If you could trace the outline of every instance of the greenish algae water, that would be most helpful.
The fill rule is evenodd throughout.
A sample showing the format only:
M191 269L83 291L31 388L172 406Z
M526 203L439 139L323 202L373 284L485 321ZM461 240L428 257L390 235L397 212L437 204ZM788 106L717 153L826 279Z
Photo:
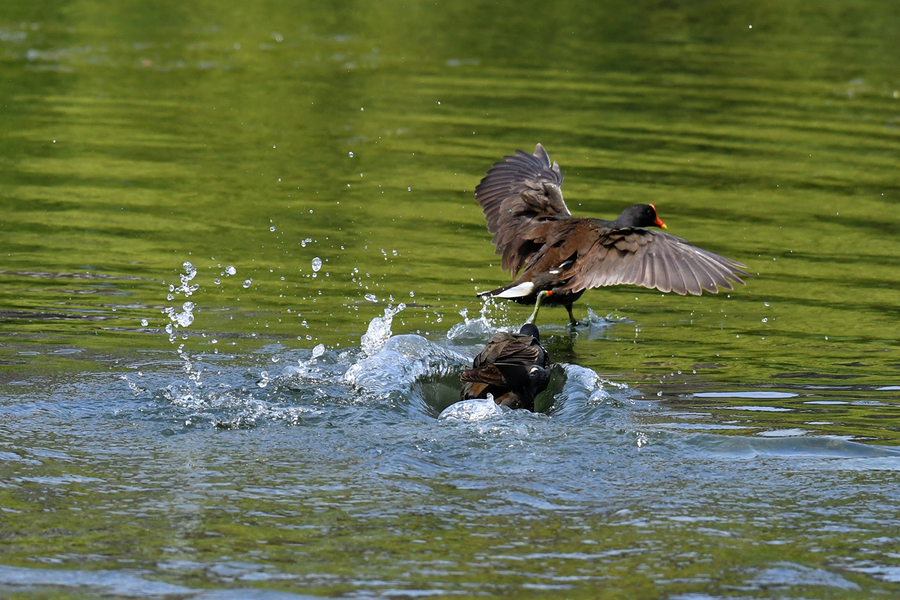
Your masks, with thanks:
M864 598L898 592L898 348L900 94L898 9L882 2L524 3L180 3L12 1L0 5L0 534L0 593L11 598L152 597L245 597L248 593L362 597L444 596L724 598L728 597ZM538 324L555 362L553 408L541 415L446 412L460 370L497 327L516 327L530 311L517 305L481 305L474 293L507 283L471 191L493 162L539 141L562 166L567 204L577 215L612 217L633 202L654 202L671 233L748 265L754 276L735 291L687 298L629 287L588 291L574 307L582 325L570 332L563 310L545 309ZM166 333L189 300L193 321Z

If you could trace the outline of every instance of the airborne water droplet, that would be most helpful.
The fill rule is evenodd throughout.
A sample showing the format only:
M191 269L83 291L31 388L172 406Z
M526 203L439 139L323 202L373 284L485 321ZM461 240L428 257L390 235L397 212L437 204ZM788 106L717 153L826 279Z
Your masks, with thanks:
M322 265L322 261L319 257L315 257L312 261L312 268L314 272L318 272L320 269Z
M244 281L243 286L245 288L249 288L252 283L252 279L248 279Z

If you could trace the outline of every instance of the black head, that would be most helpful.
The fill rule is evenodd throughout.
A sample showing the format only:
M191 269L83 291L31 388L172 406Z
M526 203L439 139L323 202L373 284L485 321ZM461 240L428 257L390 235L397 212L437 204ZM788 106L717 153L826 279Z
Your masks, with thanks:
M539 332L538 327L531 323L527 323L521 327L519 334L523 335L527 335L533 337L539 344L540 342Z
M625 209L615 221L621 227L648 227L655 226L663 229L667 229L666 225L657 215L654 204L634 204Z

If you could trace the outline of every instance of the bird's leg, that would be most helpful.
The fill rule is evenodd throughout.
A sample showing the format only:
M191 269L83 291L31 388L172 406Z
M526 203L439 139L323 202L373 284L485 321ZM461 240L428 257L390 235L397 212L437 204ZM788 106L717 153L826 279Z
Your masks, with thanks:
M526 320L526 324L530 324L534 323L544 299L551 294L547 291L542 291L537 294L537 298L535 304L534 310L530 317Z
M575 318L572 311L573 305L572 303L565 305L566 310L567 309L570 320L570 324L573 326L577 325L578 321Z

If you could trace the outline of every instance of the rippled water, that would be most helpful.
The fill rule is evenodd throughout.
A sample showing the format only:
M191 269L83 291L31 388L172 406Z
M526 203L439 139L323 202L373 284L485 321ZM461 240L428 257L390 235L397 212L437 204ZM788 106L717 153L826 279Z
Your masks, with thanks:
M34 591L50 586L122 596L207 596L193 586L277 588L303 593L375 596L559 593L588 596L600 589L615 596L692 594L698 590L739 590L743 593L861 597L899 581L893 556L900 451L835 435L816 435L815 430L854 402L848 395L818 390L713 392L659 399L572 363L557 364L550 387L553 404L545 414L500 409L487 400L458 403L458 376L493 329L483 317L458 322L442 337L390 333L399 313L394 308L372 322L360 348L303 350L272 343L245 357L206 353L152 353L107 372L83 373L67 383L54 376L6 397L3 407L6 562L25 566L0 568L0 586ZM48 568L78 568L62 578ZM896 400L896 390L882 390L884 401ZM549 349L566 342L551 334Z
M900 591L897 315L900 265L896 215L898 136L897 9L888 3L827 1L810 5L687 3L454 4L350 5L125 2L114 6L40 0L0 4L0 406L0 593L11 598L151 597L222 598L464 596L699 599L727 597L867 598ZM577 329L558 308L541 311L541 335L556 365L539 413L512 412L484 402L457 403L460 373L497 329L517 329L529 307L479 302L474 293L507 283L471 191L491 162L540 141L563 169L566 203L579 215L612 217L629 203L653 201L672 233L748 265L754 276L732 293L685 298L627 287L588 291L576 305Z

